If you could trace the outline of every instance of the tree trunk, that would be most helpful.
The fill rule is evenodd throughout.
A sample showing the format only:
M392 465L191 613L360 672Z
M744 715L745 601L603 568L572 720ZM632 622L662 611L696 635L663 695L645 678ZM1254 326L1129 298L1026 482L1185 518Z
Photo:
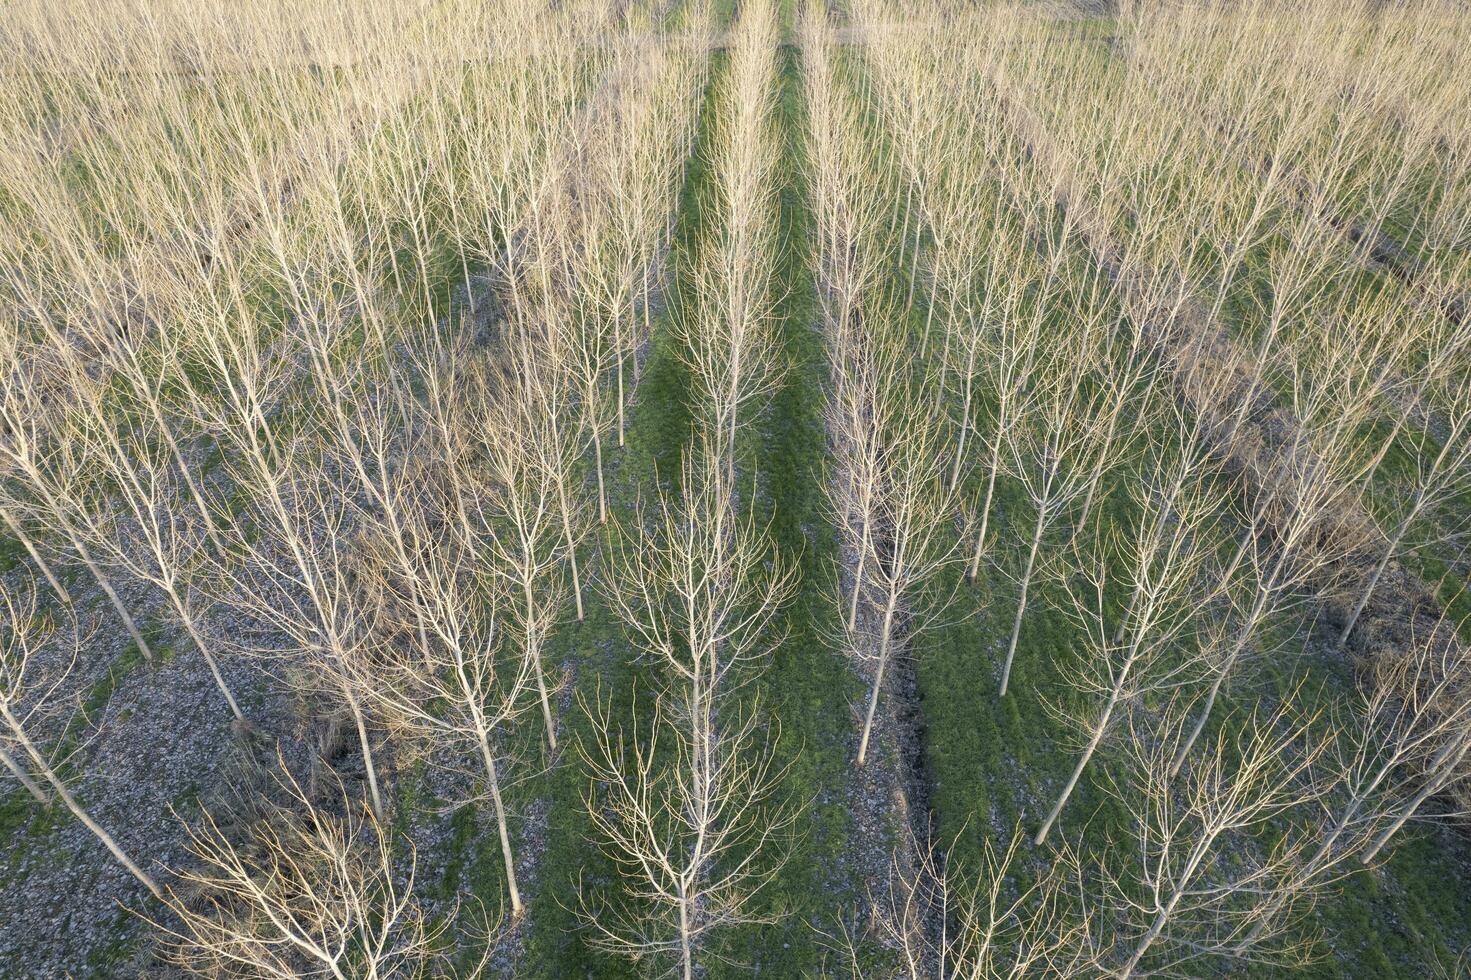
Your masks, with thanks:
M1171 905L1160 910L1147 933L1141 939L1130 958L1117 974L1119 980L1130 980L1141 961L1163 930L1173 906L1173 900Z
M45 775L59 797L70 812L102 842L118 861L158 899L163 900L163 893L153 878L140 868L121 847L110 834L94 821L90 816L78 803L66 787L52 771L47 769Z
M689 907L690 903L681 884L679 898L680 934L683 974L684 980L693 980L694 973L692 923Z
M49 802L49 797L46 793L11 755L4 745L0 743L0 761L33 797L38 803L45 804Z
M557 743L555 728L545 684L543 667L540 652L540 645L536 637L534 595L531 581L525 578L523 585L526 607L526 625L527 655L532 659L535 676L550 747L555 750Z
M1099 452L1077 522L1078 529L1085 526L1092 509L1108 456L1106 449ZM1110 446L1115 435L1123 403L1122 397L1116 404L1115 409L1110 418L1107 431L1103 443L1104 448Z
M43 558L30 538L12 517L6 508L0 506L0 520L4 521L11 534L19 540L52 589L65 605L72 605L72 598L70 594L54 575L49 565Z
M962 411L955 455L949 482L949 492L954 493L957 487L965 448L966 437L970 426L970 413L973 394L974 348L968 356Z
M1168 922L1180 900L1186 884L1193 878L1209 846L1209 841L1214 840L1214 836L1203 840L1198 840L1194 845L1189 859L1174 884L1174 890L1168 903L1160 909L1146 934L1140 940L1129 960L1118 974L1119 980L1128 980L1133 974L1153 943L1159 936Z
M64 783L47 763L25 731L21 723L8 708L0 708L0 712L11 731L41 775L76 819L83 824L136 879L146 886L155 897L162 900L164 896L156 882L134 862L109 833L96 823L74 798Z
M600 434L595 429L593 435L595 454L595 463L598 491L598 501L599 523L606 525L608 521L605 484L603 468L603 454Z
M225 549L211 513L193 474L164 417L161 405L154 405L154 414L176 464L199 513L206 534L218 555L224 555Z
M973 584L978 577L980 563L985 551L985 543L999 462L999 450L1001 437L999 431L992 444L991 463L987 481L987 487L982 509L981 526L977 535L976 544L967 575Z
M917 216L914 226L914 234L911 252L911 259L909 276L908 293L906 301L906 309L912 309L917 273L917 266L920 249L923 223Z
M234 717L241 722L245 721L243 714L222 675L217 662L193 623L192 618L182 606L182 602L175 598L175 603L187 634L205 661L219 690L225 699Z
M897 590L891 586L882 626L878 664L873 682L857 759L857 764L862 767L866 762L866 755L884 674L887 663L892 622L898 598Z
M1424 486L1417 493L1411 508L1403 518L1385 549L1370 578L1355 605L1337 640L1337 644L1340 648L1344 645L1371 597L1381 578L1413 520L1417 517L1423 502Z
M909 224L913 213L911 205L914 185L912 180L907 182L906 190L903 208L903 219L901 228L900 245L898 256L899 265L896 269L896 276L902 270L904 258L903 252L909 238Z
M359 738L361 751L363 756L366 776L369 786L371 801L375 816L381 821L384 816L384 811L364 714L356 697L345 681L343 685L344 694L352 714Z
M1241 634L1212 684L1205 704L1189 736L1178 751L1170 767L1169 776L1172 778L1178 773L1200 735L1213 709L1214 704L1225 681L1249 639L1250 629L1244 626ZM1247 622L1255 623L1255 617Z
M920 360L926 362L928 355L928 349L937 302L942 254L937 247L933 263L932 276L935 280L931 285L929 300L927 307L924 331L921 340ZM913 272L911 272L910 286L911 290L910 304L912 308ZM915 258L916 263L918 255L918 248L916 245Z
M505 811L499 785L497 769L486 732L482 729L479 734L480 747L487 772L488 782L496 818L499 838L505 865L509 892L511 900L513 916L519 916L524 909L517 882Z
M79 544L75 543L78 548L79 555L99 586L104 592L146 661L153 662L154 656L152 649L143 637L130 613L116 592L110 581Z
M1115 686L1103 713L1095 727L1093 735L1077 763L1069 780L1052 809L1034 838L1034 844L1039 845L1043 843L1076 787L1085 768L1101 742L1118 701L1122 679Z
M580 581L580 574L571 526L568 504L563 481L559 477L557 485L564 532L572 578L572 586L577 620L581 622L584 618L584 613Z
M1414 815L1427 799L1445 785L1445 779L1432 777L1425 779L1421 788L1390 825L1379 834L1359 858L1365 866L1370 863L1390 840ZM1458 766L1471 749L1471 737L1463 736L1463 740L1458 748L1454 742L1441 750L1428 768L1433 772L1437 769L1453 769ZM1446 767L1446 760L1453 750L1457 758Z
M848 620L848 627L851 632L856 626L856 618L862 587L870 538L869 523L866 515L863 519L863 531L860 537L858 561L855 571L854 587L850 599L850 604Z
M1003 670L999 693L1002 698L1006 695L1014 657L1027 604L1030 581L1040 543L1045 527L1047 508L1045 504L1040 507L1028 558L1021 584L1021 590Z

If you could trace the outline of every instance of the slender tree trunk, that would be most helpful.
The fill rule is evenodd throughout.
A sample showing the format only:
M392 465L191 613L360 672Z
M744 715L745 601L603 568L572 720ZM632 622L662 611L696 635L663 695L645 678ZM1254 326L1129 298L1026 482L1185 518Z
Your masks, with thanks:
M218 554L224 554L225 550L213 517L203 496L202 490L197 484L195 477L163 416L162 406L154 406L154 413L174 460L198 511L207 536Z
M459 248L466 299L472 320L477 316L477 306L471 276L468 267L467 249Z
M1413 521L1417 516L1422 506L1424 490L1423 485L1417 493L1410 510L1401 521L1387 545L1369 580L1359 597L1337 640L1337 644L1340 648L1344 645L1371 598L1382 576Z
M639 385L641 374L641 364L639 356L639 351L643 345L649 342L652 332L651 322L650 270L646 264L643 271L643 313L644 333L639 343L633 344L633 369L635 386Z
M1001 435L999 431L992 443L991 463L987 480L987 487L982 508L981 526L977 535L975 548L968 571L968 576L972 583L978 578L980 562L984 554L990 512L998 470Z
M1015 652L1018 644L1019 634L1027 605L1030 582L1046 521L1047 506L1045 503L1040 507L1029 554L1021 584L1021 591L1015 616L1002 676L999 693L1002 698L1006 695Z
M29 737L20 722L8 708L0 708L7 725L40 774L75 818L84 825L135 878L143 884L158 899L163 900L163 893L153 878L138 866L107 831L102 828L80 805L63 782L46 761Z
M1427 778L1410 802L1403 807L1395 820L1380 833L1360 856L1360 861L1366 865L1372 862L1377 855L1395 834L1399 832L1431 795L1443 788L1445 780L1436 778ZM1453 742L1442 749L1428 768L1432 771L1439 769L1453 769L1459 766L1471 749L1471 737L1463 735L1459 746ZM1457 758L1447 766L1446 761L1453 752Z
M728 441L726 461L726 476L727 484L726 489L729 493L734 486L734 472L736 452L736 444L738 428L739 404L737 398L738 360L735 368L732 372L732 381L730 395L730 416L728 430Z
M931 285L925 320L925 325L921 342L920 360L925 361L928 356L928 350L937 301L938 294L942 253L937 247L933 261L932 275L934 279ZM913 280L911 277L911 305L912 301Z
M920 251L923 222L917 217L914 224L914 233L912 246L907 299L906 300L906 309L912 309L917 275L917 265Z
M1238 659L1245 649L1256 626L1264 615L1269 595L1274 591L1278 573L1282 569L1283 558L1279 555L1268 580L1259 589L1251 611L1243 623L1236 641L1213 682L1205 704L1188 738L1178 751L1171 765L1169 775L1172 779L1179 771L1202 732L1221 689Z
M1122 679L1115 686L1103 713L1096 725L1092 737L1078 760L1070 778L1052 809L1034 838L1034 844L1039 845L1043 843L1075 789L1085 768L1101 742L1118 701Z
M1103 473L1108 455L1107 451L1099 451L1076 525L1079 529L1086 526ZM1111 445L1116 431L1123 403L1121 398L1111 416L1103 443L1104 448Z
M1209 841L1215 839L1213 834L1210 838L1196 840L1189 858L1174 884L1174 889L1168 902L1158 912L1149 929L1139 942L1129 960L1118 974L1119 980L1129 980L1152 945L1160 936L1184 893L1185 884L1193 878L1209 846Z
M53 772L47 769L45 774L56 793L70 812L90 831L102 842L118 861L158 899L163 900L162 892L153 878L134 862L110 834L94 821L91 817L78 803L67 788Z
M962 411L955 455L949 482L949 492L954 493L958 484L965 449L966 437L970 428L970 415L973 393L974 349L968 354Z
M1117 974L1119 980L1130 980L1142 960L1152 945L1158 938L1167 922L1175 904L1173 899L1166 907L1158 912L1149 929L1137 945L1130 958Z
M1190 734L1177 752L1169 771L1170 778L1177 775L1202 732L1213 710L1214 704L1243 644L1239 643L1218 673L1210 688L1205 704L1199 714Z
M624 363L627 357L627 349L622 337L622 320L621 313L614 316L614 347L617 352L616 363L617 435L617 445L621 448L625 443L625 400ZM637 354L635 349L635 360Z
M600 433L594 430L593 437L595 453L595 465L597 478L599 523L606 525L608 517L607 513L606 494L603 467L603 453Z
M848 622L848 630L853 630L856 626L856 617L862 588L870 537L869 523L866 514L863 518L863 529L860 537L858 563L855 572L855 578L850 603Z
M1317 849L1303 866L1305 876L1315 873L1320 867L1326 866L1326 860L1330 855L1339 838L1355 817L1360 809L1365 796L1360 794L1354 798L1342 816L1322 841ZM1273 918L1284 907L1286 895L1274 898L1269 911L1258 919L1246 937L1244 945L1249 946L1259 939ZM1367 791L1371 793L1378 786L1383 774L1383 770L1373 781Z
M526 626L527 654L532 660L543 715L550 747L555 750L557 743L555 727L545 683L539 640L536 639L534 595L532 583L528 578L523 580L523 587L526 606Z
M493 753L489 744L487 734L482 728L479 734L480 747L487 772L488 783L492 799L511 901L513 916L519 916L523 910L523 904L518 887L505 810L500 790L497 769Z
M891 626L898 598L898 590L891 586L883 620L880 644L879 661L872 686L857 758L857 764L862 767L866 762L866 755L889 652Z
M904 259L904 251L909 239L909 226L912 214L912 209L911 205L914 185L912 180L907 182L906 191L903 207L903 219L901 228L900 245L898 257L899 264L896 270L896 275L902 270Z
M680 939L684 980L693 980L694 970L692 931L692 925L688 899L681 883L679 898L680 932Z
M25 770L12 756L4 745L0 743L0 761L33 797L38 803L45 804L49 802L49 797L43 789L31 777Z
M192 617L183 609L180 601L175 598L175 604L186 632L207 664L217 686L227 703L234 717L241 722L246 722L236 700L222 675L219 665L192 621Z
M375 816L381 820L384 816L384 810L364 714L355 695L345 681L343 691L353 717L360 743L360 749L363 756L366 776L369 786L371 802Z
M572 577L572 584L577 621L581 622L584 618L584 612L580 581L580 574L574 539L572 532L568 503L563 481L559 476L557 483L565 539Z
M40 570L52 589L64 604L72 605L72 596L59 581L30 538L12 517L7 509L0 505L0 520L4 521L11 534L19 540L36 566Z
M108 578L85 551L77 541L73 546L78 548L78 553L87 568L105 594L146 661L153 662L154 656L151 647L143 637L129 611L123 603Z
M1245 649L1257 617L1253 610L1253 618L1243 625L1242 632L1221 667L1211 684L1211 691L1205 700L1205 708L1200 709L1200 714L1190 731L1190 736L1175 754L1175 759L1169 766L1169 775L1173 778L1186 763L1186 759L1200 735L1205 729L1205 722L1211 718L1211 712L1215 707L1215 702L1228 676Z

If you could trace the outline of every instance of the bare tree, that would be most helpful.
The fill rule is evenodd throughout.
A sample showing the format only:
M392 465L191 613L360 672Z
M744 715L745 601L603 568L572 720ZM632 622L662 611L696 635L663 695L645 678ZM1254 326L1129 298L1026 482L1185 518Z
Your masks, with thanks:
M726 461L726 484L734 484L737 433L746 421L746 408L774 390L781 372L780 344L772 328L772 249L777 239L775 190L776 142L772 121L776 84L776 47L774 13L766 2L745 5L732 39L730 67L719 95L721 128L714 136L712 211L720 217L691 271L694 293L702 299L676 326L683 342L683 353L702 397L701 407L719 452Z
M1203 961L1224 959L1249 964L1303 963L1309 949L1301 931L1292 927L1315 896L1299 873L1319 828L1312 815L1325 787L1312 779L1312 769L1328 744L1308 734L1313 720L1295 718L1286 706L1268 716L1246 718L1239 727L1227 726L1177 779L1172 762L1183 731L1172 708L1156 727L1165 737L1137 730L1131 731L1132 770L1125 781L1110 781L1110 791L1129 815L1132 840L1116 853L1130 856L1127 871L1113 866L1106 857L1098 863L1103 889L1096 907L1115 939L1116 957L1103 968L1118 978L1176 972ZM1269 826L1278 833L1263 836Z
M631 730L613 719L605 703L584 704L594 735L580 749L600 791L587 797L589 816L605 848L625 876L625 895L583 896L579 912L601 947L625 956L669 961L669 972L691 980L708 948L708 934L736 923L774 921L754 903L785 860L786 839L799 811L774 800L783 772L774 762L772 734L755 698L742 694L770 652L772 618L793 592L793 570L774 559L754 525L735 517L721 457L706 448L686 453L681 496L662 495L654 512L627 530L619 561L605 588L636 655L657 670L655 703L647 722L634 715Z
M189 865L173 869L177 882L162 896L174 918L168 922L150 920L161 933L166 957L197 976L267 978L424 978L451 975L479 977L489 960L489 941L479 961L462 974L451 970L449 933L456 909L438 924L414 896L416 855L412 841L402 839L375 817L371 808L345 796L325 806L314 801L287 771L283 761L275 799L261 798L245 813L222 819L206 810L188 830Z
M872 676L856 762L864 766L878 702L905 608L954 556L952 533L954 486L944 479L943 441L949 434L929 410L927 394L938 383L913 367L908 336L890 322L899 319L879 287L886 264L882 253L883 209L875 186L880 179L853 104L843 98L831 74L832 34L819 7L809 7L803 24L806 76L813 123L813 182L818 204L821 292L833 377L826 415L836 466L826 487L832 511L853 555L854 569L849 594L839 599L844 611L843 645L859 658L873 661ZM859 611L870 604L877 625L860 624ZM908 622L911 637L918 632L918 619Z
M875 510L879 532L870 538L870 558L877 625L877 649L871 654L863 647L859 654L874 659L873 673L856 761L859 766L864 764L886 668L892 655L901 603L917 601L919 594L953 558L957 545L953 535L953 493L949 490L944 471L941 430L924 414L924 398L905 398L906 388L895 388L887 397L897 397L904 412L880 435L884 442L876 475ZM918 636L922 623L916 617L907 623L910 637Z
M111 577L87 545L86 525L88 485L95 477L79 444L68 439L55 409L75 391L85 395L88 386L69 380L67 364L47 358L45 349L24 349L17 343L8 350L16 356L4 385L0 385L0 461L15 487L5 509L20 512L10 518L20 524L28 516L59 536L88 570L146 660L153 660L152 651Z
M576 408L568 366L569 352L557 333L548 333L539 337L522 339L514 355L517 383L525 388L523 408L533 407L540 415L536 439L526 447L535 453L535 465L544 472L554 492L555 514L559 522L563 540L562 559L566 562L571 574L571 588L576 616L580 622L584 617L583 584L577 549L588 531L579 469L585 450L586 431L575 419Z
M1408 643L1367 662L1363 668L1375 675L1362 683L1356 704L1337 708L1325 719L1332 736L1320 764L1324 814L1316 846L1307 851L1292 884L1275 899L1284 905L1302 890L1320 890L1351 875L1358 866L1371 863L1406 822L1419 816L1422 805L1434 794L1452 792L1466 779L1471 703L1464 688L1471 657L1457 642L1453 623L1444 620L1413 623ZM1267 926L1259 921L1247 937L1254 941Z
M314 446L307 434L295 437L295 445L266 451L264 443L236 464L238 481L251 492L251 536L235 529L229 552L231 562L220 569L242 609L289 641L285 655L297 661L290 678L311 694L324 695L346 708L356 732L376 815L384 812L362 684L362 660L378 640L375 621L382 610L362 586L372 579L350 510L321 461L310 459ZM283 650L259 649L255 655L283 656ZM280 468L273 459L278 451L291 468Z
M1348 797L1335 828L1335 834L1350 831L1362 824L1377 827L1360 855L1363 862L1371 862L1408 821L1420 817L1423 806L1434 796L1462 788L1471 772L1466 763L1471 754L1471 654L1459 639L1456 622L1443 618L1426 623L1415 622L1404 648L1384 652L1370 665L1374 675L1356 740L1342 763Z
M917 980L945 976L996 979L1030 977L1064 978L1082 975L1095 967L1088 920L1071 905L1075 898L1069 892L1080 887L1077 857L1066 849L1053 853L1043 868L1032 875L1019 857L1023 836L1018 827L1004 851L999 851L988 836L984 838L980 867L973 872L917 841L912 862L893 859L885 892L873 898L878 930L887 947L898 950L898 969L886 975ZM860 966L857 943L845 935L839 947L848 954L854 979L875 975ZM938 933L929 923L941 923Z
M428 635L405 655L395 651L364 660L357 666L366 673L359 685L374 702L452 759L460 752L478 758L496 824L514 916L523 912L503 791L508 729L528 707L522 700L538 661L524 654L505 659L496 619L497 607L504 604L497 570L488 563L495 551L487 544L490 533L482 517L463 498L465 473L453 473L454 461L444 461L451 474L445 514L410 510L413 563L406 581L390 573L374 590L388 606L385 618L409 630L422 627ZM394 567L385 561L369 565L385 571ZM384 545L395 550L404 545Z
M1433 519L1436 511L1471 487L1471 376L1464 371L1464 362L1471 345L1471 329L1465 329L1431 349L1414 385L1414 402L1436 406L1435 415L1422 426L1395 427L1405 435L1415 470L1405 486L1398 481L1386 481L1389 490L1382 495L1395 516L1379 559L1364 582L1357 600L1340 630L1339 644L1346 642L1392 560L1400 553L1406 538L1422 519Z
M206 636L205 618L200 601L201 586L208 588L210 563L205 550L208 537L220 538L217 532L183 506L186 492L166 459L158 458L155 428L146 424L119 432L112 420L94 411L82 416L79 437L88 447L87 458L106 480L87 496L77 524L87 536L95 554L158 590L164 596L175 618L207 666L234 719L244 723L244 715L222 673L217 655L217 644Z
M998 693L1005 696L1043 540L1064 517L1070 505L1086 494L1091 480L1093 455L1113 448L1099 443L1102 430L1095 403L1079 370L1085 329L1079 329L1072 339L1061 342L1054 362L1040 368L1026 415L1006 435L1016 479L1035 512L1024 565L1018 577L1019 594ZM1095 324L1102 313L1081 311L1080 328L1092 320Z
M807 5L802 24L804 80L809 103L811 176L818 244L818 280L830 366L831 390L824 412L835 466L825 486L830 510L855 563L846 606L846 630L856 631L860 600L865 591L876 518L876 499L886 376L903 360L903 353L891 349L897 333L873 329L867 321L879 313L872 295L885 271L881 251L882 203L874 188L883 179L872 158L853 103L845 98L833 75L835 38L823 7Z
M58 579L30 534L15 518L4 502L0 500L0 519L11 536L20 542L32 562L41 573L52 590L63 603L70 605L73 601L69 591Z
M971 322L976 335L966 343L966 359L981 355L984 375L994 393L988 407L984 495L977 508L978 525L967 574L973 583L979 575L981 563L988 550L988 532L997 479L1012 472L1008 436L1026 415L1040 343L1039 333L1044 323L1045 301L1028 302L1029 277L1009 274L1028 261L1029 244L1020 254L1014 249L994 248L987 270L987 301L979 314ZM968 371L959 371L950 376L962 383L961 429L971 426L972 375ZM987 338L985 331L989 317L994 317L993 336ZM954 484L958 482L961 459L958 446Z
M1346 458L1351 460L1349 441L1353 427L1350 416L1339 416L1324 427L1307 426L1294 432L1290 448L1272 464L1272 471L1262 490L1250 501L1237 548L1219 575L1231 602L1229 640L1222 644L1195 722L1179 746L1175 767L1179 767L1204 729L1220 693L1239 662L1247 655L1262 627L1272 617L1300 600L1298 593L1304 586L1319 582L1336 559L1358 543L1342 535L1324 540L1323 527L1342 505L1351 485L1339 477ZM1326 396L1321 407L1329 412ZM1315 387L1314 394L1329 394Z
M1090 761L1120 715L1149 695L1171 690L1200 674L1201 645L1211 643L1214 631L1202 618L1212 615L1205 567L1219 541L1215 530L1221 502L1203 486L1207 463L1204 453L1189 443L1176 449L1175 459L1160 458L1130 481L1138 524L1097 528L1092 540L1074 542L1080 557L1067 562L1062 584L1071 597L1072 615L1081 628L1081 641L1073 650L1075 661L1066 673L1069 685L1084 696L1080 711L1064 700L1050 704L1051 710L1086 739L1074 770L1033 840L1043 843Z
M467 418L471 420L472 443L483 456L484 476L481 505L491 519L491 532L483 543L495 553L494 567L516 594L505 614L521 641L523 657L532 666L549 745L555 749L558 737L550 699L555 685L549 685L542 654L566 597L561 568L568 559L564 524L559 527L557 459L548 459L547 447L556 445L554 430L562 423L543 410L537 388L527 385L513 372L506 385L497 389L482 372L469 378L466 399L457 399L436 414L436 425L447 443L457 439ZM459 480L467 487L476 479L475 471L463 471L464 462L457 462Z

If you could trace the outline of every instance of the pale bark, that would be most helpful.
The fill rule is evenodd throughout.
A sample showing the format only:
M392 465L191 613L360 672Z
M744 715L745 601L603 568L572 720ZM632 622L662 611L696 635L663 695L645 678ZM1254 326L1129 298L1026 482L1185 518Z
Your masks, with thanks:
M9 707L0 705L0 714L42 778L47 782L72 815L90 831L124 867L157 898L162 899L163 893L155 880L136 864L111 835L97 823L75 798L65 784L50 766L29 737L22 722L14 715Z
M523 904L518 886L505 809L501 794L498 773L493 752L490 747L487 734L482 727L479 739L479 745L487 773L488 787L491 793L499 840L505 865L507 880L513 915L519 916L523 910Z
M4 745L0 743L0 762L22 785L38 803L45 804L49 802L49 798L46 793L30 775L12 756Z
M41 572L52 589L64 604L72 605L72 597L66 588L58 581L51 568L24 530L12 517L4 506L0 506L0 520L3 520L10 533L19 540L35 565Z
M899 596L897 591L891 588L886 606L881 629L878 662L871 688L856 764L863 766L866 761L866 755L889 655L890 637L893 619Z
M1020 585L1021 589L1003 669L999 692L1002 697L1006 695L1020 631L1027 606L1030 584L1040 543L1045 530L1048 506L1044 503L1039 509L1028 558Z

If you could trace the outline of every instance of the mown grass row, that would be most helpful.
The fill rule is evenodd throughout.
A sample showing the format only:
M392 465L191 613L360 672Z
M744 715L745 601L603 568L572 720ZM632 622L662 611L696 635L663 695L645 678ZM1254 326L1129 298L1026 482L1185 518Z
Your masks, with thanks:
M802 137L795 51L787 47L782 54L778 130L784 143L780 197L783 242L774 261L779 301L775 326L783 342L790 372L741 444L739 483L743 506L753 507L758 525L768 526L776 551L800 567L798 595L773 628L782 639L757 687L762 710L772 718L779 764L787 768L782 795L805 808L791 854L761 898L761 910L780 918L777 926L747 926L717 938L708 976L741 976L754 967L779 977L811 974L825 955L817 929L852 902L854 883L839 879L840 857L849 845L848 820L840 785L849 764L847 701L854 690L851 672L825 641L820 619L829 613L821 589L835 559L832 533L819 509L824 436L819 418L825 369L819 337L811 328L814 312L807 228L808 212L797 159ZM575 746L593 735L579 704L603 699L613 719L629 719L636 700L645 704L651 678L643 666L632 662L623 632L594 586L588 591L586 620L563 624L548 654L553 661L572 665L574 692L562 717L564 747L556 766L522 786L519 797L545 806L545 848L536 866L518 976L639 976L638 968L592 947L577 914L578 891L618 888L617 871L592 838L583 800L588 787ZM668 266L674 273L666 310L659 316L629 420L626 444L614 457L609 499L612 524L635 528L639 505L660 487L677 492L682 454L691 442L699 406L691 404L692 382L670 327L701 301L687 275L715 217L710 211L711 177L706 153L720 76L727 70L725 53L717 51L694 150L688 167ZM472 875L483 898L500 895L500 858L488 834L462 833L467 854L451 871L455 876ZM608 573L604 548L594 579Z

